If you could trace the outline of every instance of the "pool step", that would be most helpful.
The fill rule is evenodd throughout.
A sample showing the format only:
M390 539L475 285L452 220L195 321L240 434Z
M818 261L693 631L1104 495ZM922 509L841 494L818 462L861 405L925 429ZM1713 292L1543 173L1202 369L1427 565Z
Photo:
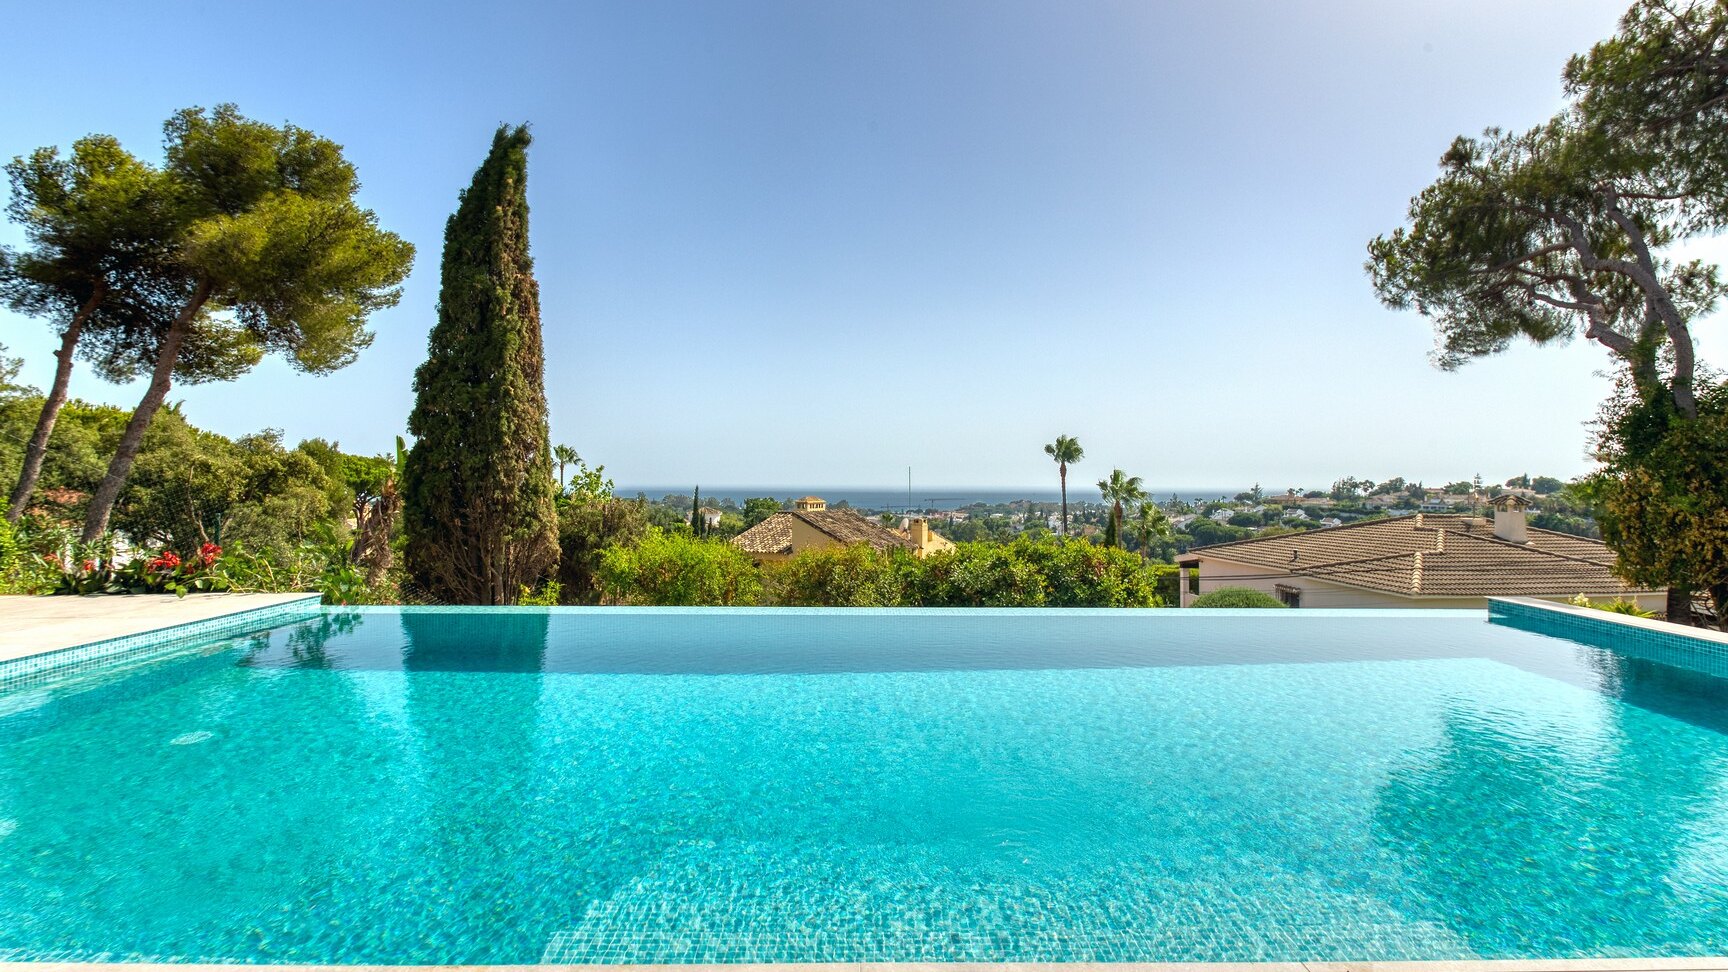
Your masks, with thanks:
M1476 958L1464 940L1440 924L1403 918L1377 899L1319 891L1295 876L1259 876L1256 888L1235 890L1230 880L1170 882L1168 895L1129 897L1143 883L1117 880L1069 881L1058 887L968 880L936 868L912 866L858 868L859 861L832 861L817 854L768 850L757 844L742 853L717 855L715 848L676 855L618 892L590 904L578 923L551 936L541 960L547 964L631 964L843 962L1142 962L1206 956L1215 961L1286 961L1298 956L1401 956L1461 959ZM899 874L892 882L861 878L863 885L847 883L846 875ZM1309 915L1307 924L1290 924L1291 915Z

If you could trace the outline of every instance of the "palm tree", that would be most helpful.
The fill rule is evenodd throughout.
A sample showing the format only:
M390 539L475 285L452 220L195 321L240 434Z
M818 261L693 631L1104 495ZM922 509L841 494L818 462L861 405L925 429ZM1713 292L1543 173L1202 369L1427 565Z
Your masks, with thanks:
M1044 447L1045 452L1058 464L1061 487L1061 513L1062 535L1067 537L1069 521L1066 494L1066 474L1069 465L1080 462L1084 457L1084 451L1077 439L1067 435L1059 435L1054 443L1048 444Z
M1163 510L1150 500L1142 500L1138 509L1134 529L1137 538L1141 544L1143 556L1149 558L1151 545L1154 539L1168 538L1171 534L1169 519Z
M558 473L558 484L561 492L565 484L565 469L567 464L573 464L579 461L579 456L573 448L567 445L555 445L553 449L553 457L557 465Z
M1146 499L1147 494L1140 476L1127 476L1121 468L1115 468L1109 478L1099 481L1098 486L1105 500L1113 503L1105 539L1106 546L1121 545L1124 504Z

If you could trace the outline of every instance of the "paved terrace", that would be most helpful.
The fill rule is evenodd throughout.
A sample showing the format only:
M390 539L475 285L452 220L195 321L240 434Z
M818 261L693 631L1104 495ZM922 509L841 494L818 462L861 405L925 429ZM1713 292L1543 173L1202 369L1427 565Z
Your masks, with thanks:
M220 594L191 594L183 598L167 595L19 596L0 596L0 662L95 642L282 604L315 596L304 593L276 594Z

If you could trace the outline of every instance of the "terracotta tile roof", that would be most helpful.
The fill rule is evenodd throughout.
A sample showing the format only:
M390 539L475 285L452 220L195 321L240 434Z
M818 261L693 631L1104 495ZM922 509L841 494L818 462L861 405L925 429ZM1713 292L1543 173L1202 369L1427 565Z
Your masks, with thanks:
M732 539L732 543L749 554L786 554L792 552L792 523L794 519L800 520L843 545L865 543L878 550L915 549L915 544L908 538L847 509L779 511Z
M772 514L764 520L742 532L731 540L732 544L748 553L757 554L783 554L791 552L792 535L790 513L782 511Z
M1614 554L1599 541L1533 528L1528 529L1529 544L1517 544L1494 537L1492 525L1466 516L1425 514L1366 521L1327 529L1192 548L1188 556L1209 557L1407 597L1623 594L1638 591L1613 575Z

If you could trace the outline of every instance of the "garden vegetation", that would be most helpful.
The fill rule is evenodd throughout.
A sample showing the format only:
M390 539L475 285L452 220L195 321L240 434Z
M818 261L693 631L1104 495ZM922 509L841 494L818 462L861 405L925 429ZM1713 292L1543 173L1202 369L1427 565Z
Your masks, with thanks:
M11 161L8 216L24 230L24 247L0 250L0 301L52 325L59 340L53 379L45 392L16 386L17 362L0 355L0 472L13 477L0 536L0 585L11 591L322 590L331 602L1149 607L1174 600L1172 568L1155 563L1181 547L1311 527L1309 514L1251 496L1256 508L1152 502L1141 479L1116 468L1097 483L1107 510L1099 539L1085 518L1073 537L1066 478L1086 452L1067 434L1043 448L1058 472L1061 537L982 516L953 527L958 550L924 559L861 548L814 551L761 567L723 539L776 512L775 500L749 499L709 533L697 493L684 511L616 497L602 470L549 440L538 297L528 239L526 128L503 126L446 226L438 317L415 382L411 448L361 456L316 439L290 446L273 430L231 439L196 428L168 398L177 386L235 379L272 353L306 373L342 369L370 344L369 316L397 302L414 250L357 203L358 175L338 144L295 125L258 122L225 105L182 110L166 121L161 161L147 161L102 134ZM1598 473L1577 484L1525 479L1546 500L1536 525L1602 534L1628 581L1670 588L1669 618L1728 625L1728 383L1697 362L1692 323L1718 308L1726 288L1715 266L1684 256L1683 244L1728 229L1728 3L1637 0L1612 36L1565 66L1566 104L1551 120L1522 132L1491 128L1445 147L1435 180L1412 199L1403 224L1370 242L1366 269L1382 302L1426 316L1436 333L1436 362L1450 369L1527 339L1545 345L1580 336L1603 349L1620 382L1598 418ZM69 378L80 362L110 381L148 380L131 411L69 400ZM1349 479L1333 484L1341 515L1368 516L1360 495L1423 490ZM1166 514L1191 513L1177 534Z

